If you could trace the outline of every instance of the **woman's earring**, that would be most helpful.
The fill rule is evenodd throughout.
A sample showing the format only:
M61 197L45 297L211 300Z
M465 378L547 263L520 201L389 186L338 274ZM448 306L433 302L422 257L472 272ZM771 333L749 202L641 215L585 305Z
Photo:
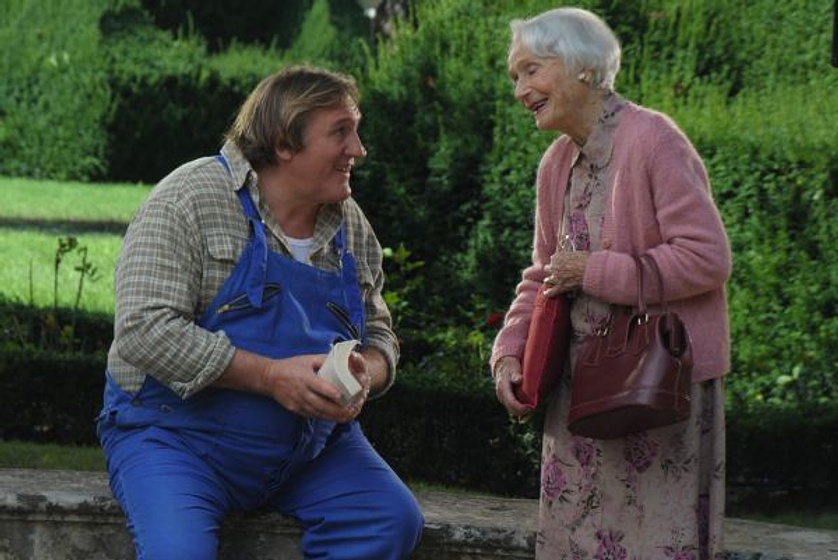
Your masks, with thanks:
M578 74L577 79L582 82L587 82L588 80L588 76L587 72L583 71Z

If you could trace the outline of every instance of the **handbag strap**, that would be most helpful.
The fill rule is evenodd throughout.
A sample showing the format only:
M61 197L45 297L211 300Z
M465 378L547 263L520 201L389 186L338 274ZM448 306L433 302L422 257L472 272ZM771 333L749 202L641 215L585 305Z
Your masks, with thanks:
M630 255L634 261L636 270L637 284L637 305L636 303L638 321L646 323L649 319L648 306L644 294L644 262L648 262L654 273L653 276L657 278L658 291L660 295L662 308L665 314L669 312L668 304L666 300L664 286L661 273L656 261L652 255L647 253L639 257L634 255ZM602 331L602 334L607 333L608 327ZM609 322L613 322L613 315ZM632 311L628 311L630 315Z
M660 303L665 319L665 335L668 339L669 347L673 355L680 356L689 346L689 337L684 326L675 314L670 314L669 306L666 298L664 285L661 272L655 258L651 255L647 253L641 257L641 269L642 267L642 262L648 262L653 271L657 279L660 297Z
M658 292L660 296L660 305L665 313L669 312L668 304L665 293L665 288L660 270L655 258L651 254L647 253L640 257L639 267L642 270L644 262L648 263L654 274L652 275L656 278L658 287Z
M634 255L631 255L635 263L637 280L637 314L642 317L647 315L647 307L644 296L643 265L641 259Z

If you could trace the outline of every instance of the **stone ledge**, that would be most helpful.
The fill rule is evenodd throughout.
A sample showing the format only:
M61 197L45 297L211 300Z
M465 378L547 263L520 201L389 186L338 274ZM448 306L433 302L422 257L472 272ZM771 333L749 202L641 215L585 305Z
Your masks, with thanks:
M0 469L0 560L125 560L133 558L132 547L122 513L110 494L104 473L83 471L36 471L20 469ZM422 542L411 560L479 560L532 558L535 542L534 528L537 511L536 500L507 499L436 492L417 493L427 520ZM838 560L838 531L815 531L785 526L730 519L726 523L727 560ZM295 560L300 558L298 547L300 529L292 519L273 512L230 516L222 530L220 560Z

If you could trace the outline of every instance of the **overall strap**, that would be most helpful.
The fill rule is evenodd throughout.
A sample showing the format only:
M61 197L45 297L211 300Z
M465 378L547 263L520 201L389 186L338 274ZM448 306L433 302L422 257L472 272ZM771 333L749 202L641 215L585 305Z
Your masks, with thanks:
M249 224L250 234L248 245L251 251L246 284L246 294L251 305L256 308L261 308L264 288L267 276L268 245L264 224L246 186L237 189L236 193L240 201ZM223 155L219 154L214 158L220 162L232 178L232 171L227 160Z

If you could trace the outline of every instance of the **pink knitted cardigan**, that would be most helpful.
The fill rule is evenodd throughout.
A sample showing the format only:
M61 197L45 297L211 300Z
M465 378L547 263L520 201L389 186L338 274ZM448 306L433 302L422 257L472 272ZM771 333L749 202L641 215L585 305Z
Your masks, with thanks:
M614 304L635 305L637 298L635 265L632 255L652 254L660 268L670 309L677 312L685 322L692 339L694 358L693 381L701 381L725 375L730 367L730 347L725 284L731 272L731 253L725 230L711 194L705 168L695 149L673 121L664 115L630 103L622 114L613 145L611 167L613 188L604 219L601 242L603 250L592 253L587 263L583 285L584 292ZM542 157L537 176L536 221L531 265L524 270L513 301L494 343L490 363L493 373L496 361L505 356L522 357L535 295L546 274L544 269L556 247L570 169L577 147L567 136L562 136L551 145ZM655 282L645 282L644 291L647 302L660 301Z

